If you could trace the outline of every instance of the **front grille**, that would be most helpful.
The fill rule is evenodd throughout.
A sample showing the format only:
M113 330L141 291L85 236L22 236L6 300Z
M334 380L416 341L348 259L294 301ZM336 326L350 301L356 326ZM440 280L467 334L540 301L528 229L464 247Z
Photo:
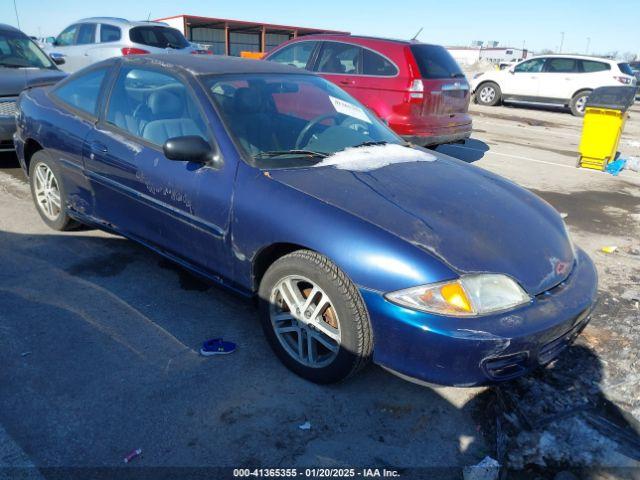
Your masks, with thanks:
M567 347L572 344L575 339L585 327L589 319L589 309L581 313L576 324L570 330L559 337L544 345L538 352L538 361L542 364L546 364L555 358Z
M525 372L527 367L527 361L529 357L528 352L519 352L519 353L503 356L487 358L482 363L482 367L489 378L493 380L500 381L508 380L519 376Z
M14 117L17 111L16 106L16 102L14 99L8 100L0 100L0 117Z

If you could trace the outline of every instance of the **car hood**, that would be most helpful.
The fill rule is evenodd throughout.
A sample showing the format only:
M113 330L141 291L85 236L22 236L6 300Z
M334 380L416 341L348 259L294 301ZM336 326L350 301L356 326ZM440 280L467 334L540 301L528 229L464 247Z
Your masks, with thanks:
M24 69L0 68L0 96L17 96L25 88L30 87L53 84L66 77L65 73L59 70L43 69Z
M524 188L482 169L439 154L435 162L398 163L369 171L353 171L330 167L318 167L269 171L271 178L363 219L431 253L459 272L493 272L506 274L517 280L529 294L536 295L557 285L567 277L574 263L573 249L560 216L550 205Z

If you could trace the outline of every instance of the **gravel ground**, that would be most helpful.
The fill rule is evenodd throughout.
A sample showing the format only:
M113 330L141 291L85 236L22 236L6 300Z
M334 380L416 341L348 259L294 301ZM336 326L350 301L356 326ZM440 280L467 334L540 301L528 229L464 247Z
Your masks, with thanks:
M575 169L581 121L564 112L507 107L473 108L475 133L465 145L441 146L439 150L505 176L533 190L564 214L573 239L595 259L600 276L601 299L592 321L578 341L547 368L521 380L493 388L470 389L428 388L406 383L373 366L348 383L329 387L314 386L291 375L272 355L259 330L253 305L208 285L131 242L99 232L89 231L61 234L46 229L32 207L27 189L11 155L0 157L0 456L0 479L16 474L55 478L53 467L112 468L121 475L122 458L131 449L141 447L144 454L131 465L142 467L279 466L389 466L401 469L405 478L462 478L462 468L490 456L509 469L508 478L623 478L639 472L640 371L638 358L640 279L640 174L626 171L619 176ZM201 340L220 334L239 343L239 351L226 358L203 359L196 354ZM623 155L640 155L640 108L633 109L620 147ZM602 253L602 246L618 246L613 254ZM415 473L410 467L430 467L429 473ZM311 430L298 429L309 420Z

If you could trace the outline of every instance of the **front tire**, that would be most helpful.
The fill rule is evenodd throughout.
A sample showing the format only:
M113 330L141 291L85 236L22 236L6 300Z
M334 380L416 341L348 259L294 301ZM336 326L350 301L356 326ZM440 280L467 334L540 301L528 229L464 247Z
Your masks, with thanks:
M487 82L480 84L475 93L475 99L477 104L488 106L495 106L499 104L501 100L501 91L499 86L494 82Z
M57 165L43 149L33 154L29 167L29 179L32 196L36 209L44 222L51 228L55 230L62 231L71 230L79 227L80 224L68 216L67 209L66 192L63 185L59 169Z
M584 116L586 108L586 103L591 92L592 91L587 90L578 92L574 95L570 102L571 113L575 116L581 117Z
M370 360L373 343L370 321L363 301L355 285L333 262L318 253L307 250L298 250L280 258L269 267L261 282L259 290L261 321L268 342L281 361L292 371L302 377L315 383L324 384L338 382L354 374L365 366Z

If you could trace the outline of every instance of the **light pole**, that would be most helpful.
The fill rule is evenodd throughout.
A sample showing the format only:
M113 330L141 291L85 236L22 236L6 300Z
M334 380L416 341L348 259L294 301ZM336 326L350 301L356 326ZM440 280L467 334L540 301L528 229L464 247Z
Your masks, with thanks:
M590 43L591 39L590 37L587 37L586 52L587 56L589 52Z
M562 53L563 46L564 40L565 32L561 32L561 40L559 49L559 53Z

